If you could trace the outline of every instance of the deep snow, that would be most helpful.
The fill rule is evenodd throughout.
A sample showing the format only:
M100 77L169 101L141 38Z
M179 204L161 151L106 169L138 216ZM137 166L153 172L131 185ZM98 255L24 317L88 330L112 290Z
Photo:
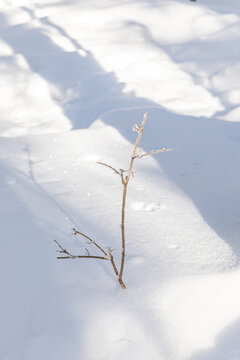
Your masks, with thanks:
M0 216L1 233L0 360L121 360L240 360L240 331L239 207L240 93L240 6L238 0L200 0L193 2L186 0L86 0L40 0L1 0L0 5ZM106 247L113 247L118 264L121 249L120 238L121 183L115 174L95 162L104 161L118 168L127 168L136 134L130 130L132 125L141 121L146 110L150 112L141 145L144 150L173 147L174 151L139 160L136 164L134 177L130 182L127 203L127 254L124 278L128 290L120 289L109 264L92 260L57 261L53 237L74 253L83 253L86 246L84 240L71 235L71 227L76 227Z

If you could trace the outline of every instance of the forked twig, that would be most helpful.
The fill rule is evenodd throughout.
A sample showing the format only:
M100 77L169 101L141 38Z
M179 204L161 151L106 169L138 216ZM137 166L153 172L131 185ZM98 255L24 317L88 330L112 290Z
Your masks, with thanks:
M122 281L124 268L126 251L125 230L125 214L126 202L127 188L133 169L134 162L137 152L138 147L143 133L144 127L148 117L149 113L147 112L144 117L142 124L142 126L138 125L138 124L133 127L133 130L138 132L138 136L134 147L129 167L129 171L128 175L124 177L122 174L122 178L123 187L122 208L121 225L122 243L121 265L121 267L120 265L119 280Z
M125 236L125 212L126 204L127 188L131 175L133 176L133 167L135 159L139 159L145 156L151 156L158 153L163 152L170 151L174 149L167 149L163 148L158 150L153 150L149 152L137 154L137 152L139 145L143 132L149 113L147 112L144 117L143 121L141 125L137 124L133 125L133 130L138 132L138 134L131 158L129 169L127 170L120 169L120 172L118 171L110 165L98 161L98 163L108 167L115 171L119 175L120 175L123 186L122 209L121 224L122 244L121 265L119 275L119 281L122 282L124 268L126 251Z
M112 252L114 251L110 248L106 251L97 243L88 236L80 232L74 228L73 229L75 235L79 235L83 237L89 241L89 244L93 244L104 256L97 256L91 255L87 249L85 249L87 255L73 255L65 249L55 240L54 240L60 249L57 251L68 256L57 257L57 259L66 259L87 258L91 258L105 260L109 260L113 268L114 272L121 287L125 289L125 285L123 281L123 275L125 260L126 252L125 229L125 213L126 203L127 189L128 185L131 175L133 176L133 167L135 159L140 159L146 156L151 156L156 154L174 150L170 148L166 149L164 148L143 153L142 152L138 153L138 148L149 113L147 112L144 116L143 121L141 125L137 124L133 126L133 130L138 132L138 134L131 158L128 170L119 169L119 171L112 166L102 162L96 162L99 164L109 168L115 172L116 174L120 176L123 187L122 203L121 218L121 230L122 244L121 261L120 270L117 269Z
M92 255L90 254L88 249L86 247L85 250L87 255L74 255L72 254L61 246L56 240L53 240L58 246L61 249L56 251L62 254L66 254L68 256L58 256L57 259L76 259L83 258L87 259L91 258L95 259L106 260L110 261L118 281L121 287L125 289L125 285L123 281L119 278L119 274L114 260L113 253L112 255L113 249L109 248L107 253L99 244L98 244L88 236L80 232L75 228L73 228L74 234L75 235L79 234L80 235L85 238L89 241L89 244L92 244L96 246L105 256L98 256Z
M89 240L90 244L92 244L96 246L104 255L108 256L108 254L103 250L101 246L96 243L96 242L86 235L80 232L74 228L72 230L74 231L74 235L77 235L78 234L85 238Z
M61 250L57 250L57 252L62 253L68 255L66 256L61 256L56 258L59 259L68 259L85 258L91 258L105 260L109 260L109 257L95 256L88 254L90 255L74 255L70 253L65 249L55 240L53 240L58 246Z

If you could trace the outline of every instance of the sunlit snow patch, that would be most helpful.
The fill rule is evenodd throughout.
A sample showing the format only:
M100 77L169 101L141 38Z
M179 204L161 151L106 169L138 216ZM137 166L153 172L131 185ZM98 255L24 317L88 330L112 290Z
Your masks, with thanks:
M172 359L188 359L194 353L199 350L209 348L214 346L216 338L227 326L239 318L240 314L240 293L239 289L240 275L240 270L233 272L203 276L195 276L180 280L179 279L166 287L164 294L155 298L153 302L155 309L159 312L159 316L166 321L166 333L173 345L173 349Z
M160 210L162 208L161 204L157 203L153 203L139 202L135 202L131 204L131 209L135 211L152 212L154 212Z
M1 77L0 88L1 95L0 102L0 115L1 119L0 128L0 136L7 136L11 137L29 134L34 134L49 133L68 130L71 126L70 122L64 114L62 110L52 98L49 85L41 76L31 71L25 58L19 54L13 56L3 57L0 60L0 73Z

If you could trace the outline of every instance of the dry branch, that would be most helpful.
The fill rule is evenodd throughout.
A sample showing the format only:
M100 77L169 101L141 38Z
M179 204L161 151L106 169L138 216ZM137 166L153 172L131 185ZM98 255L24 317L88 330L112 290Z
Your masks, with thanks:
M89 244L92 244L96 246L104 255L108 256L108 254L103 250L101 246L96 243L96 242L86 235L80 232L74 228L73 227L74 235L77 235L78 234L85 238L89 240Z
M168 149L163 148L161 149L156 150L152 150L149 152L145 153L141 153L134 158L139 159L140 159L145 156L150 156L154 155L158 153L170 151L174 150L172 148L168 148Z
M109 260L109 257L96 256L90 255L89 251L88 254L89 255L74 255L70 253L65 249L55 240L53 240L58 246L61 250L57 250L57 252L62 253L68 255L66 256L57 257L57 259L68 259L85 258L91 258L105 260Z
M110 165L107 164L102 162L96 162L99 164L107 167L111 169L116 173L121 176L120 172L118 171Z
M137 124L133 125L133 130L137 131L138 135L136 141L130 161L129 168L126 170L121 169L119 170L115 169L114 167L103 162L96 162L99 164L109 168L113 171L120 176L123 187L122 203L121 218L121 234L122 242L121 261L120 270L117 269L112 252L114 251L110 248L106 251L97 243L88 236L78 231L78 230L73 227L74 235L79 235L88 240L87 244L95 246L104 256L99 256L91 255L88 249L85 247L86 255L73 255L65 249L55 240L54 240L60 249L58 252L68 256L60 256L56 259L66 259L87 258L91 258L105 260L109 260L113 268L114 272L121 287L125 289L125 285L123 281L123 276L125 261L126 252L125 229L125 215L127 192L128 184L130 179L133 174L133 168L135 159L140 159L146 156L151 156L156 154L173 150L170 148L166 149L164 148L143 153L142 150L138 153L138 149L139 145L149 113L147 112L144 116L143 121L141 125Z

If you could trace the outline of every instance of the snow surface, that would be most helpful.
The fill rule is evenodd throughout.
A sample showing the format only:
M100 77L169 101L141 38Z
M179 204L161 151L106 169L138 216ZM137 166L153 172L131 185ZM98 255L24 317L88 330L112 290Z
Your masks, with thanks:
M1 287L0 306L0 360L240 360L240 269L239 264L240 204L240 180L239 161L240 137L240 5L238 0L97 0L0 0L0 223L1 227L0 268ZM74 226L100 243L105 248L112 247L118 265L120 260L121 244L120 236L121 184L118 177L95 162L102 161L119 168L127 168L136 133L131 132L132 125L141 121L146 110L150 112L141 145L147 151L161 147L173 147L174 151L136 161L135 174L129 185L127 204L127 254L124 278L128 288L124 291L119 287L109 263L90 260L56 260L56 247L51 239L56 239L74 254L84 253L85 242L70 233Z

